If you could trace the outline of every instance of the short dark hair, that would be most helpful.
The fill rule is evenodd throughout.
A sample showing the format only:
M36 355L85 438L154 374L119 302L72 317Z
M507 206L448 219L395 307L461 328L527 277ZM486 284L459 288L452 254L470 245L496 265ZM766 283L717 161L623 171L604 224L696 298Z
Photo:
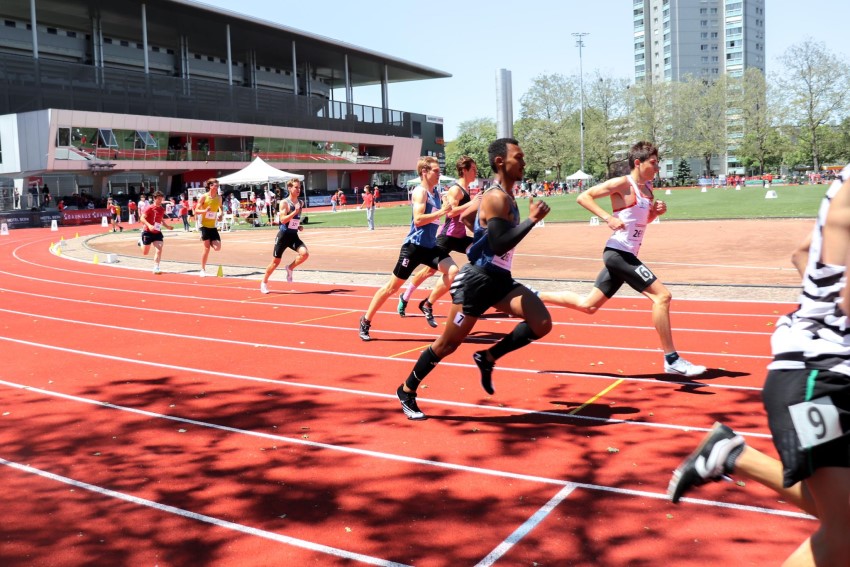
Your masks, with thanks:
M474 159L467 155L463 155L457 160L456 165L456 170L459 178L463 176L463 172L470 169L474 163L477 165Z
M652 143L648 141L639 141L630 148L628 155L629 172L635 167L635 159L643 162L653 156L658 157L658 148Z
M507 155L507 145L515 145L519 146L519 142L513 138L499 138L491 143L488 148L488 157L491 169L494 173L498 171L495 164L495 157L501 157L505 158Z

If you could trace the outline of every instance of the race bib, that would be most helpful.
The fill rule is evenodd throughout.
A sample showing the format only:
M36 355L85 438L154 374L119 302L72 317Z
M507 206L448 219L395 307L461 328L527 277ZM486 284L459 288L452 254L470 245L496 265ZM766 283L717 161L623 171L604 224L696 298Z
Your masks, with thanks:
M639 241L642 239L646 226L645 224L637 224L629 231L628 237L630 241Z
M838 410L828 395L813 400L792 405L788 409L802 448L806 449L817 446L842 436L843 434Z
M161 231L161 223L157 222L153 224L155 232L156 231Z
M289 229L293 229L296 230L299 228L300 224L300 219L298 218L294 218L289 221L288 225L287 225Z
M492 262L492 264L499 267L509 271L511 270L512 260L514 249L511 249L503 255L494 255Z
M216 219L218 213L215 211L207 211L204 215L206 219Z

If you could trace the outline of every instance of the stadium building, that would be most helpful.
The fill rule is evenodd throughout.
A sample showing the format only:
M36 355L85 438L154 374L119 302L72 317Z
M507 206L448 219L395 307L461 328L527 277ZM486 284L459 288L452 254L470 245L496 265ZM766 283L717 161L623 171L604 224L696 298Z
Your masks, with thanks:
M54 205L62 197L85 193L96 198L156 189L175 196L211 177L218 177L246 167L257 155L280 169L304 175L310 204L321 204L334 191L372 183L401 185L398 175L414 170L419 155L434 155L445 164L442 118L389 108L390 84L449 77L445 72L313 34L185 0L3 0L0 9L0 210L40 207L45 185ZM354 88L381 85L381 108L354 103Z

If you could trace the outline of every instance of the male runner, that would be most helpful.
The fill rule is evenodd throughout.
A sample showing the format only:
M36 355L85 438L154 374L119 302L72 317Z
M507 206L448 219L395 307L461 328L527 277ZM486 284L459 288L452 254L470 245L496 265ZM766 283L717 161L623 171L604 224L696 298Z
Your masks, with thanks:
M514 183L522 179L525 165L524 155L516 139L502 138L493 142L487 150L492 170L496 173L494 184L484 193L474 223L474 242L468 253L470 263L464 265L451 287L453 302L445 329L439 338L423 351L406 380L398 387L397 392L404 413L411 420L428 419L416 403L417 390L421 382L443 358L454 352L472 330L477 321L489 308L494 307L512 316L523 319L511 332L489 349L476 352L472 358L480 370L482 387L489 394L493 394L492 373L497 359L546 335L552 328L551 318L544 304L532 291L513 279L511 273L512 257L516 246L550 210L544 202L530 202L530 212L528 218L520 224L518 207L512 193Z
M584 298L571 291L553 292L541 292L540 297L544 302L570 308L589 314L595 314L625 283L652 301L652 319L663 348L665 372L687 376L697 376L706 371L705 367L692 364L678 355L673 342L670 318L671 293L652 271L637 258L648 224L668 210L665 202L654 199L651 182L658 172L658 149L649 142L638 142L629 150L628 159L631 170L629 175L610 179L589 189L578 196L577 202L593 214L602 219L613 232L606 244L603 254L604 267L597 277L594 287ZM610 196L613 211L610 215L594 201Z
M284 250L289 248L296 252L296 256L291 263L285 266L287 282L293 282L293 269L306 261L309 256L308 248L301 240L298 233L304 229L300 223L301 213L304 203L300 199L301 182L297 179L292 179L287 182L288 196L279 202L279 230L275 240L273 252L273 259L267 267L260 288L263 294L269 293L268 286L268 281L271 275L280 264Z
M443 275L443 279L447 280L450 268L458 269L446 250L436 247L436 236L440 219L451 210L451 205L448 201L441 203L440 197L435 191L441 171L437 158L428 156L420 158L417 167L421 183L413 190L411 198L412 218L409 232L402 245L397 263L388 282L376 292L364 316L360 318L359 337L364 341L372 340L369 332L372 321L376 313L389 297L393 296L419 265L423 264L440 271Z

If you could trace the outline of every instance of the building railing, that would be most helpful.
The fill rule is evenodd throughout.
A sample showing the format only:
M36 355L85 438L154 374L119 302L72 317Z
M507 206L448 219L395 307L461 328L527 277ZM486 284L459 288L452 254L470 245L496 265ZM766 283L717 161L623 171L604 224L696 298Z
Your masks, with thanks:
M0 53L0 115L39 110L50 108L266 125L405 137L411 137L411 116L405 112L294 94L272 89L242 87L211 80L171 77L115 68L96 68L90 65L57 61Z

